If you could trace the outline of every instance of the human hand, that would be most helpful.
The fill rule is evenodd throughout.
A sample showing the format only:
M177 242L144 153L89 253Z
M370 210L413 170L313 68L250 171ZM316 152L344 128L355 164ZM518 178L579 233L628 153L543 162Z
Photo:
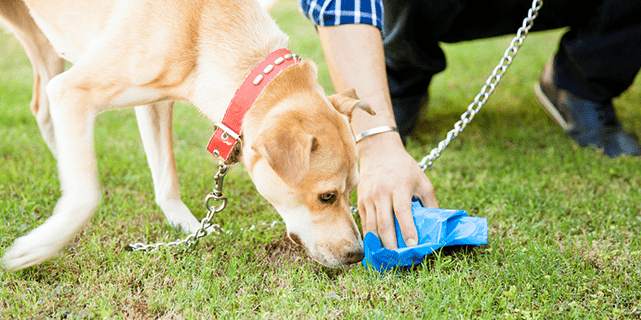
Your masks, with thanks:
M426 207L438 207L432 184L421 170L417 163L406 151L398 133L386 132L366 137L357 143L360 162L360 182L358 186L358 207L364 234L371 231L379 236L383 245L389 249L397 248L394 214L399 222L404 241L409 246L417 244L418 238L411 210L411 198L416 195ZM346 24L341 26L317 27L329 71L336 91L341 92L354 87L359 98L370 105L377 115L373 116L368 113L356 111L352 114L351 123L353 132L357 134L378 126L394 126L395 122L388 88L381 31L371 25L363 24Z
M411 209L411 197L415 196L427 207L438 208L433 185L413 158L405 150L398 134L389 132L368 137L358 143L360 163L360 180L357 191L358 201L358 210L361 220L364 235L368 232L372 232L378 236L385 247L392 250L397 248L396 233L394 221L394 214L397 218L406 246L413 246L418 244L418 237Z

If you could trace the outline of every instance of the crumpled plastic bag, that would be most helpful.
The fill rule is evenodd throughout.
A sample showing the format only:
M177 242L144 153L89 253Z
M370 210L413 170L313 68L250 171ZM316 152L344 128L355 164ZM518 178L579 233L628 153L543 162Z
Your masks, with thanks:
M405 245L398 222L395 217L395 225L398 245L398 249L391 250L383 247L379 238L374 234L370 232L363 238L365 255L362 264L367 267L372 267L380 272L386 272L398 267L405 267L420 264L425 257L441 247L457 245L479 245L487 244L488 227L486 218L476 217L471 217L463 210L454 210L430 208L423 207L418 200L413 199L412 204L413 217L418 233L418 245L409 248Z

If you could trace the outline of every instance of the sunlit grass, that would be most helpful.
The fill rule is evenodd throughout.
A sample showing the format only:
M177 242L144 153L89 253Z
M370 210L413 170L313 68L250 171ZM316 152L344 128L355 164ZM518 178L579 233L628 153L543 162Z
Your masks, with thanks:
M95 138L103 195L101 204L93 219L64 251L46 263L16 273L0 272L0 318L52 317L97 318L406 318L628 318L641 316L641 247L637 235L641 227L640 158L609 159L594 149L577 147L538 106L531 89L547 59L553 54L562 30L531 35L489 102L428 172L442 207L467 210L470 214L489 218L489 245L437 254L413 271L381 276L358 266L330 271L313 262L284 238L284 226L258 227L257 231L239 232L243 228L280 219L274 209L260 197L241 166L234 167L224 185L231 204L215 220L233 234L207 237L192 251L164 250L149 255L124 251L125 244L138 241L168 241L183 236L164 223L164 217L154 202L152 184L132 110L109 111L98 118ZM55 162L43 142L29 110L32 77L29 62L14 38L3 33L0 37L0 243L3 251L17 238L49 218L60 192ZM428 112L423 115L407 149L419 160L442 139L475 96L509 42L509 37L443 46L448 58L448 69L433 80ZM203 199L212 187L216 161L204 150L213 126L186 103L175 107L174 140L183 200L200 219L204 214ZM286 1L271 12L292 39L292 50L320 65L320 80L328 93L333 92L314 27L298 13L295 1ZM624 127L641 135L641 85L639 81L615 103Z

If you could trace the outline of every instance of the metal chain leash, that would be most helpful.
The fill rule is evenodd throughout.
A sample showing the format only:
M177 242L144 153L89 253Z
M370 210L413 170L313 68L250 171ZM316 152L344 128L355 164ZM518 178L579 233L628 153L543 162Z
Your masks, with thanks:
M137 243L129 245L128 249L131 251L144 251L146 252L155 250L161 247L169 247L182 245L185 244L188 248L198 243L199 239L207 235L212 231L218 234L224 230L217 224L210 223L216 213L223 211L227 207L228 200L226 196L223 192L223 184L224 178L228 170L228 166L224 165L223 162L219 162L218 171L214 177L215 181L215 185L212 192L207 195L205 202L208 212L206 216L201 221L200 227L185 238L170 242L161 242L153 244ZM214 206L210 203L213 201L215 203L220 202L220 206Z
M440 157L442 151L446 149L450 142L458 136L472 120L473 118L480 110L487 101L497 86L518 52L533 25L533 21L538 15L543 3L543 0L533 0L532 5L528 12L528 16L523 20L522 25L518 30L516 35L512 40L498 64L494 69L491 75L486 81L479 93L461 116L461 119L454 124L454 128L448 132L446 138L435 148L418 163L423 171L430 167L437 158Z
M418 163L423 171L430 167L436 159L440 157L441 152L446 149L450 142L458 136L472 120L487 101L497 86L518 52L533 25L533 22L542 6L543 0L533 0L532 6L528 11L528 16L524 19L520 28L492 73L465 112L461 115L461 119L454 124L454 129L450 130L444 140ZM213 231L219 234L224 231L219 225L210 223L215 214L222 211L226 208L228 201L227 197L223 194L223 183L228 167L220 161L218 171L214 177L215 183L213 191L207 195L205 202L208 212L206 217L202 219L200 228L186 237L172 242L151 244L137 243L129 245L128 249L132 251L152 251L161 247L179 246L184 244L188 247L196 245L200 239ZM353 205L350 212L354 215L359 211ZM209 205L211 201L222 203L217 207ZM275 221L270 224L265 223L261 225L268 225L272 227L281 221ZM248 230L253 230L256 225L252 225Z

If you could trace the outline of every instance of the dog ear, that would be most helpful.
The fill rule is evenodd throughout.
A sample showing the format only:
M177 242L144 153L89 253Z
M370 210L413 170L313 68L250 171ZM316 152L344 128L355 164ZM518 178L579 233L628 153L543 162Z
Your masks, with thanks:
M351 119L351 115L355 108L361 109L372 115L376 114L371 108L368 104L360 100L356 94L356 90L352 88L339 94L335 94L328 97L329 100L338 111L346 116Z
M311 153L317 146L317 142L315 137L305 132L300 127L289 128L284 125L275 125L273 124L261 129L251 147L264 158L281 179L289 186L295 187L301 184L309 170L309 166Z

